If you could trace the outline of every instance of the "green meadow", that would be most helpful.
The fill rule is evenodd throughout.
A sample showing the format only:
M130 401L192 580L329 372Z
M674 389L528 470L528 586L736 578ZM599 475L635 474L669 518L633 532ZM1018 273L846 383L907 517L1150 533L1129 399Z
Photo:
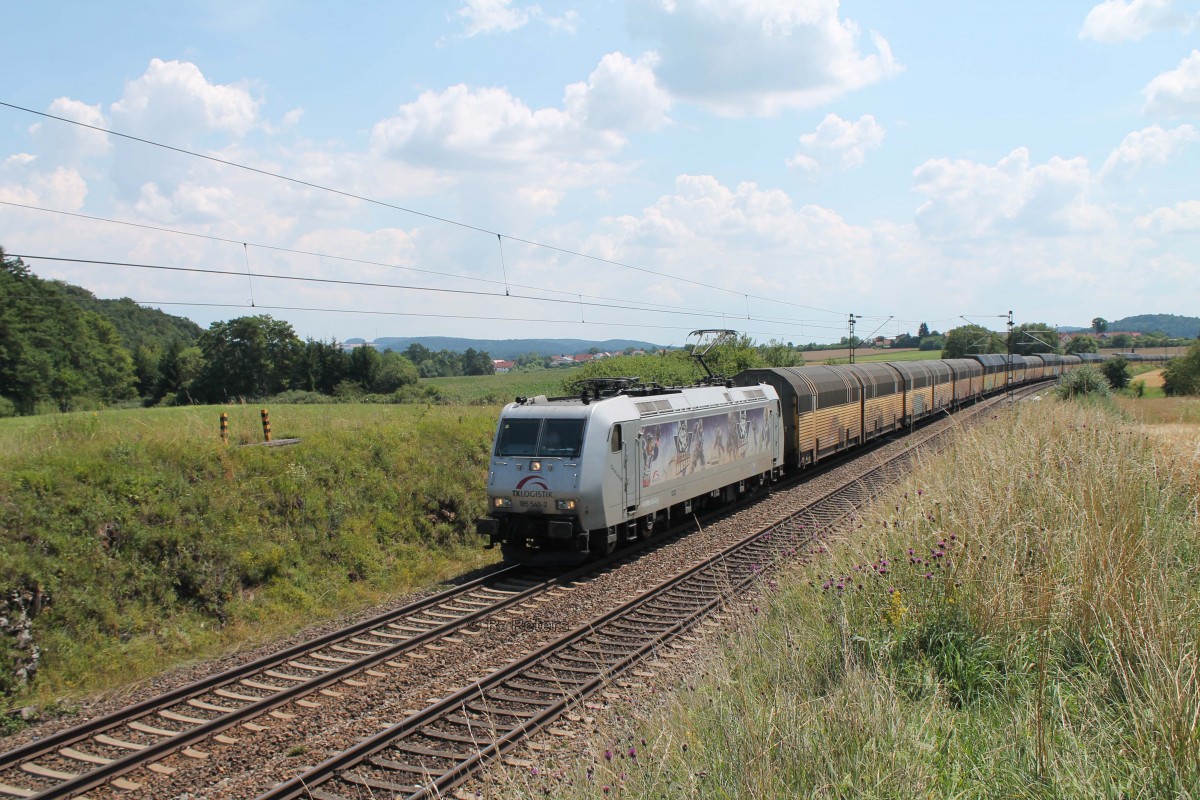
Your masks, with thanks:
M492 406L340 405L280 405L270 408L274 439L300 438L298 445L264 448L258 406L217 406L77 413L0 420L0 587L39 593L49 600L33 622L34 639L43 654L34 682L16 686L6 669L0 680L0 709L41 705L149 677L164 668L245 647L344 612L357 610L497 560L493 552L480 549L471 521L484 513L484 481L497 410ZM219 435L219 413L230 415L230 442L223 445Z

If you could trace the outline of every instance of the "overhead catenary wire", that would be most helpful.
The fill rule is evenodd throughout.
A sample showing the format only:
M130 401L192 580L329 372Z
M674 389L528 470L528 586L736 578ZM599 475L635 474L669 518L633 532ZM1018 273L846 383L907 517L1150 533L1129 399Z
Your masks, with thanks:
M460 221L373 198L264 169L171 145L142 137L132 135L6 102L0 100L0 106L113 136L257 174L366 203L399 211L475 232L507 238L512 241L572 256L653 275L726 293L745 294L741 291L666 273L538 241L510 235ZM769 297L751 295L756 299L843 317L841 312Z
M496 292L421 286L332 278L275 274L196 267L185 267L94 259L85 259L18 253L9 253L9 257L33 260L53 261L76 264L123 267L181 273L190 273L254 278L381 289L389 289L497 298L504 296L536 302L563 304L630 310L627 304L587 302L577 299L539 297L530 295L501 295ZM633 309L643 313L654 313L705 318L712 318L717 315L695 311L673 311L653 309ZM791 322L752 318L753 321L790 325ZM839 329L832 326L810 325L809 327L826 327L831 330Z
M374 266L471 282L500 286L544 292L572 297L584 297L589 299L632 304L649 309L661 309L704 312L715 317L724 313L716 310L677 306L650 302L634 298L617 298L600 295L583 294L541 286L511 283L504 281L365 259L253 242L245 242L215 235L164 227L42 207L10 201L0 200L0 205L99 222L212 241L253 247L276 252L327 259L368 266ZM788 318L774 318L763 317L759 319L782 323L803 323L808 321Z

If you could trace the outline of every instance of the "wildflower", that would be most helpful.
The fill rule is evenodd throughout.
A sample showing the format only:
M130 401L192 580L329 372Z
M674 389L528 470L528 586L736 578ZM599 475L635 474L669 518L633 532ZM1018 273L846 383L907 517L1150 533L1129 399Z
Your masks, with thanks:
M888 590L889 595L894 594L896 590L895 591L895 587L889 587Z
M914 549L910 547L907 551L910 556L914 555Z
M613 757L613 753L611 749L607 749L604 754L605 761L611 761Z
M539 775L539 770L536 766L530 768L531 775L535 776Z
M920 496L924 495L923 494L923 490L919 489L917 491L917 495Z
M930 572L926 572L924 577L928 580L932 579L934 573Z
M682 748L683 752L687 752L689 748L688 744L686 742L682 744Z
M636 747L631 746L628 751L628 757L636 759L637 754L636 753Z

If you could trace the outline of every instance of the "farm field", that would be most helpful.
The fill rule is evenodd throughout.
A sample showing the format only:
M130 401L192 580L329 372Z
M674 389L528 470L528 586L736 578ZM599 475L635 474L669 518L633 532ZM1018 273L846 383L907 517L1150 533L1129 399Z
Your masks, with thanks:
M511 402L518 396L536 396L540 394L551 396L562 396L562 382L572 374L573 370L568 368L556 368L525 372L513 372L491 375L469 376L421 379L420 385L434 387L440 392L442 401L451 403L501 405Z
M632 692L585 754L567 747L539 757L529 774L514 780L522 796L593 797L602 785L611 797L1193 797L1200 780L1200 591L1194 572L1200 549L1200 400L1134 400L1150 425L1134 422L1107 403L1070 403L1046 399L968 431L944 454L923 458L919 472L876 502L848 535L826 540L789 570L764 584L723 640L670 679L676 691L646 699Z
M0 590L23 590L43 603L33 622L34 640L43 655L32 686L16 686L7 668L0 677L0 713L29 704L46 704L146 678L167 667L215 655L298 630L314 622L374 605L496 560L496 554L478 547L471 521L483 513L486 465L496 421L491 406L341 405L281 405L270 409L274 438L300 437L299 445L271 448L237 445L262 441L258 406L217 406L79 413L0 420ZM230 414L230 445L220 444L218 414ZM8 658L13 641L0 641Z
M855 349L855 362L874 362L928 360L940 358L941 350L893 349L882 350L870 349ZM824 364L831 359L840 364L849 363L849 349L841 350L806 352L805 356L808 364Z

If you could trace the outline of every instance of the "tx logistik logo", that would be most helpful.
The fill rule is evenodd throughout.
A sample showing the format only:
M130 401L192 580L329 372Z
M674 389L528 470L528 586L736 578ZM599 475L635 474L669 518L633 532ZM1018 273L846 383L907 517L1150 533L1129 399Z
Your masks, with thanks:
M521 480L513 491L513 497L550 497L551 493L547 485L541 477L533 475L525 477Z

